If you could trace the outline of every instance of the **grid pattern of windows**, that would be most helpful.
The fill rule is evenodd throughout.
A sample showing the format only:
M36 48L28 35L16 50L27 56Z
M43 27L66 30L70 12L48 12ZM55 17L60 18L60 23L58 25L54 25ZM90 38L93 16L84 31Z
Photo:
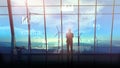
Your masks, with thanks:
M11 8L13 20L15 37L16 42L16 46L24 46L29 49L31 50L38 49L46 49L46 53L48 52L53 53L57 53L58 49L62 51L62 53L66 53L66 40L65 36L68 28L72 28L74 35L73 49L75 53L79 52L79 54L84 54L103 53L120 53L120 32L119 28L120 28L118 25L120 25L120 1L118 0L73 0L75 1L69 0L19 0L21 1L15 0L10 0L11 2ZM1 27L5 26L5 27L10 25L8 20L9 15L7 3L7 0L0 0L0 25ZM32 53L36 53L37 52L31 51ZM0 35L1 38L4 35ZM5 30L1 28L0 28L1 30ZM30 46L31 48L27 47ZM27 23L29 22L30 24ZM10 29L9 32L10 34Z

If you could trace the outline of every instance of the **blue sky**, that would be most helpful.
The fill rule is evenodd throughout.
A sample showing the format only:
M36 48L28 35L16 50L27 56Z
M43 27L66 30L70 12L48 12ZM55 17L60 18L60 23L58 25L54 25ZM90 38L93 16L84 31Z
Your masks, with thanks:
M57 43L57 38L56 34L57 32L57 26L59 29L60 31L60 22L61 24L60 11L62 10L63 12L63 30L64 44L65 42L65 33L66 33L68 28L72 28L72 30L74 34L74 36L77 36L78 24L78 15L77 6L67 7L63 6L63 10L62 8L61 10L60 7L46 7L46 14L58 14L60 15L46 15L46 20L48 43ZM102 42L108 41L106 42L109 43L110 39L111 24L112 24L112 6L108 6L107 5L111 5L113 4L113 0L98 0L98 5L106 5L106 6L97 6L97 11L98 15L96 16L97 24L97 39L102 40ZM95 6L80 6L80 14L93 14L91 15L80 15L80 19L79 17L80 23L80 33L82 33L81 38L82 41L80 42L93 44L94 37L94 33L95 11ZM32 42L41 42L39 41L45 42L44 39L44 16L42 15L31 15L31 21L30 19L31 27L31 38ZM16 41L22 41L27 42L27 25L25 20L23 23L23 18L27 16L25 15L13 15L14 26L15 30ZM11 39L9 23L9 20L8 15L0 15L0 42L9 42ZM115 14L114 17L114 27L113 40L118 41L120 41L120 26L119 28L120 22L120 14ZM12 10L13 14L26 14L26 12L25 7L12 7ZM29 7L30 12L35 13L43 14L43 8L41 7ZM24 0L11 0L12 2L12 6L21 6L19 5L25 6ZM80 3L80 5L95 5L95 0L81 0ZM28 6L42 5L42 0L29 0L28 4L30 5ZM60 1L58 0L45 0L45 4L48 5L60 5ZM78 0L63 0L63 4L66 5L77 5ZM0 14L8 14L7 7L0 7ZM0 6L6 6L6 0L0 0ZM115 6L115 13L120 13L120 6ZM115 4L118 5L120 5L120 1L118 0L116 0ZM111 14L107 15L101 15L101 13L111 13ZM74 42L77 43L77 37L74 37ZM75 15L64 15L65 14L77 14Z

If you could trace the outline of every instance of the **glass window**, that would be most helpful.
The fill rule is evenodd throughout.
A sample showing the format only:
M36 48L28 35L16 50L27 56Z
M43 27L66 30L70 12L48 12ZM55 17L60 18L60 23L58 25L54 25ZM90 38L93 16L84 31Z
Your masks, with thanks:
M62 5L67 5L65 6L70 5L78 5L78 0L73 0L75 1L69 0L62 0Z
M6 7L0 7L0 14L8 14L8 8Z
M119 30L120 26L119 28L120 22L119 23L120 19L120 15L115 14L114 19L114 29L113 27L114 31L114 34L113 32L114 36L114 39L118 40L116 39L120 40L119 36L120 38L120 31Z
M77 14L78 10L78 7L75 6L78 5L78 0L73 1L69 0L62 0L62 7L61 11L63 11L63 14Z
M60 0L43 0L45 1L45 5L60 5Z
M25 24L23 18L25 18L25 16L18 15L20 16L13 16L14 28L15 32L16 46L20 46L18 47L24 46L27 50L28 48L28 26L26 22Z
M95 1L97 0L78 0L80 1L80 5L95 5Z
M7 16L0 16L0 22L1 20L0 25L0 30L1 28L0 37L1 37L0 40L2 42L11 42L10 35L11 34L9 24L10 26L9 21L9 17ZM6 34L6 32L7 32L7 33Z
M100 5L113 5L113 0L97 0L97 4Z
M43 7L29 7L29 11L33 14L31 15L43 14Z
M7 0L0 0L0 6L7 6Z
M26 14L26 8L24 7L12 7L12 13L15 14Z
M98 5L97 10L98 15L100 13L105 13L103 14L107 13L105 14L112 13L113 7L111 6L99 6Z
M61 38L60 40L61 35L60 31L61 32L60 28L61 30L60 24L61 20L59 15L47 15L46 18L46 23L47 33L48 47L48 51L52 53L60 53L57 51L61 49L60 46L61 48L61 40L60 42ZM59 39L59 43L58 41ZM60 49L58 49L58 48L59 48Z
M28 0L29 7L30 6L38 6L43 5L43 0Z
M98 15L97 18L97 38L98 42L97 40L98 44L97 46L109 46L110 44L110 35L111 31L112 19L112 15ZM106 27L107 27L107 28L106 29Z
M80 13L83 14L95 13L95 6L80 6Z
M9 21L9 17L7 16L0 16L0 53L7 54L5 53L10 53L11 51L11 47L10 49L11 45L11 33Z
M96 49L95 49L97 54L109 54L110 52L110 48L108 47L96 47Z
M97 36L95 40L96 44L95 43L96 47L95 49L96 53L108 53L110 52L111 28L112 24L113 2L114 0L83 0L79 0L79 10L80 15L79 19L80 29L80 53L83 54L94 53L94 26L95 20L96 22L96 36ZM61 47L61 20L62 20L63 26L63 49L65 54L67 49L66 44L66 34L69 28L71 28L73 33L74 33L73 44L73 49L74 53L78 52L78 6L78 0L73 0L75 1L69 0L62 0L62 7L61 9L60 4L61 0L44 0L45 2L46 23L48 50L49 53L59 53L62 48ZM44 23L45 23L43 14L44 14L43 4L43 0L27 0L28 2L28 6L30 14L31 13L30 17L31 33L30 32L31 37L31 41L32 53L45 53L46 46L45 43L45 36ZM15 32L16 46L23 46L27 48L28 48L28 27L26 15L26 0L11 0L12 8L13 19ZM10 25L8 13L7 0L0 0L0 32L1 30L0 37L0 53L2 52L6 53L10 53L10 49L7 51L3 51L5 50L1 47L11 47L11 38ZM120 22L120 14L119 16L120 10L120 2L119 0L115 0L115 10L113 11L115 12L114 19L113 38L112 51L112 53L120 53L120 32L119 28ZM97 1L97 11L96 20L95 19L95 15L96 1ZM62 10L62 19L60 15ZM3 17L2 15L3 13Z
M37 6L44 5L42 4L43 2L42 1L44 0L27 0L28 5L31 6ZM25 6L26 4L26 0L11 0L12 6Z
M119 52L120 48L120 32L119 28L120 30L119 24L120 26L120 15L115 14L114 21L113 36L113 39L112 50L113 48L112 52L115 53L120 53L120 50Z
M81 48L85 48L83 49L85 50L81 49L84 50L80 52L82 53L93 53L93 51L94 45L93 47L94 43L94 23L95 17L94 16L96 15L80 15L80 38L81 46L80 44Z
M79 16L75 15L63 15L63 45L64 43L63 48L65 50L67 50L66 43L67 45L66 40L66 33L67 33L69 28L70 28L72 33L74 34L73 41L73 49L74 53L78 52L78 44L77 46L78 40L77 42L78 36L77 38L78 34L77 36L78 30L78 18L77 17Z
M41 53L41 51L39 50L44 50L42 53L45 53L46 45L45 44L44 31L44 19L43 15L31 15L31 21L30 19L31 29L31 41L32 45L31 43L32 49L32 53ZM35 52L35 50L36 50L36 51ZM38 51L37 52L37 50L38 50Z
M60 14L60 7L46 7L45 12L46 10L46 14Z
M62 6L61 12L62 10L63 15L66 14L79 14L77 13L78 11L78 7L72 6L73 5L70 5L66 6Z
M115 0L115 5L120 5L120 1L119 0Z
M111 36L110 38L111 34L111 30L112 20L112 15L97 15L97 19L96 32L96 37L97 35L96 42L96 53L98 48L99 50L101 48L101 52L102 54L103 52L106 53L106 49L108 54L109 52L109 50L108 50L110 47L110 42ZM105 52L104 50L105 48ZM103 49L102 50L102 48L103 48ZM100 51L99 51L99 52L100 52Z
M113 12L118 13L120 13L120 8L119 10L120 6L115 6L115 11Z
M26 2L26 0L11 0L12 7L13 6L25 6Z

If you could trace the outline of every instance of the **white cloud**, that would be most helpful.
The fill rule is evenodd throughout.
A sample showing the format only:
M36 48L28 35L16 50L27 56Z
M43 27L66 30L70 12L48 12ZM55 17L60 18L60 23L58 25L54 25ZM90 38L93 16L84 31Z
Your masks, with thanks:
M93 26L95 18L95 15L84 15L80 15L80 25L81 31L86 31L86 27L87 28L91 28ZM64 23L62 24L66 27L64 27L65 33L66 31L70 26L73 30L77 30L77 19L76 18L78 17L75 17L67 16L67 19L64 19ZM49 20L49 22L47 22L47 26L50 27L56 26L57 25L61 25L59 23L61 22L57 23L59 19L56 19L52 16L47 16L47 20ZM94 14L95 12L95 7L91 7L89 6L86 8L83 7L81 13L93 13ZM44 21L42 16L32 16L31 18L31 22L38 22L40 25L41 20L43 23ZM80 5L95 5L95 1L94 0L90 1L92 0L80 0ZM76 0L72 1L74 0L63 0L63 5L77 5L78 3L78 1ZM56 13L57 12L58 14L57 9L55 9L47 8L47 12L52 13ZM101 7L99 7L97 8L97 12L100 12L101 9L103 9L102 5ZM73 13L77 12L77 9L75 9L76 7L71 8L75 10L74 11L70 11L72 13ZM36 8L31 8L31 11L34 11L34 9L36 13L39 13L39 11L36 11ZM31 5L33 3L33 6L35 2L32 2ZM101 25L98 25L98 30L100 26ZM50 21L52 22L56 22L54 23L50 23ZM55 3L58 4L59 4L59 2ZM103 3L99 3L97 4L101 4ZM18 1L13 0L16 2ZM49 4L49 2L46 3ZM52 3L54 3L53 1ZM69 11L67 12L69 13ZM70 7L69 8L70 10ZM90 29L87 29L88 30Z
M81 31L86 31L86 27L87 28L91 28L93 25L95 19L95 15L80 15L80 25ZM68 28L68 25L70 25L71 25L71 28L74 29L78 26L76 24L70 24L70 20L72 23L76 23L77 18L76 20L75 17L72 17L68 16L68 17L65 21L67 25L66 26L67 27L63 29L67 29ZM91 7L87 6L87 8L82 8L82 11L80 8L81 12L79 13L91 13L95 14L95 7ZM92 5L93 4L94 6L95 2L94 1L88 0L81 0L81 4L84 5ZM76 2L78 1L67 0L65 1L73 4L78 4ZM100 12L101 9L103 9L102 5L101 7L99 7L97 8L97 12ZM76 10L75 10L73 11L78 11ZM99 24L98 28L100 26ZM76 26L76 27L75 28L75 26ZM87 29L88 30L90 29Z

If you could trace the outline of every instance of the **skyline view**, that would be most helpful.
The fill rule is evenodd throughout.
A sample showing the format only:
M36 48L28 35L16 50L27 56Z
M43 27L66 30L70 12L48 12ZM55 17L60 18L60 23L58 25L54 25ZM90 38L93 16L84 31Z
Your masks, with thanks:
M16 46L25 46L28 50L28 22L27 20L31 21L30 22L30 28L31 34L30 32L31 40L31 45L32 49L45 49L46 45L45 47L46 40L45 42L45 29L43 28L46 28L47 43L48 49L57 49L58 45L62 46L62 41L63 39L63 44L64 50L66 47L66 33L70 27L74 35L73 42L73 47L75 51L77 51L78 41L78 32L80 36L80 42L79 40L80 46L80 50L86 50L90 51L94 49L94 43L97 51L98 50L100 49L96 47L108 47L107 48L105 51L106 54L106 52L108 53L111 46L111 36L112 26L113 24L112 42L113 52L116 50L115 53L120 53L120 30L120 8L120 0L79 0L81 1L75 0L43 0L45 1L41 0L27 0L28 8L28 12L27 12L26 7L26 0L11 0L13 22L14 26L14 30L15 36ZM7 4L7 0L0 0L0 46L5 46L5 45L9 47L12 45L10 44L5 44L6 42L9 43L11 42L11 32L10 27L9 14ZM30 15L29 16L29 20L27 17L27 13ZM64 30L61 30L61 24L61 22L63 27L62 28ZM44 27L44 23L46 22L46 27ZM101 49L99 52L104 53ZM119 48L119 49L113 49L115 48L113 47ZM58 40L60 40L60 43L58 43ZM78 24L79 22L79 26L78 28ZM96 39L95 37L95 34L96 34ZM95 29L96 31L96 33L95 33ZM63 33L60 32L63 31ZM61 37L62 35L63 37L63 38ZM78 5L79 3L79 7ZM96 25L96 29L95 28ZM59 35L59 39L58 37Z

